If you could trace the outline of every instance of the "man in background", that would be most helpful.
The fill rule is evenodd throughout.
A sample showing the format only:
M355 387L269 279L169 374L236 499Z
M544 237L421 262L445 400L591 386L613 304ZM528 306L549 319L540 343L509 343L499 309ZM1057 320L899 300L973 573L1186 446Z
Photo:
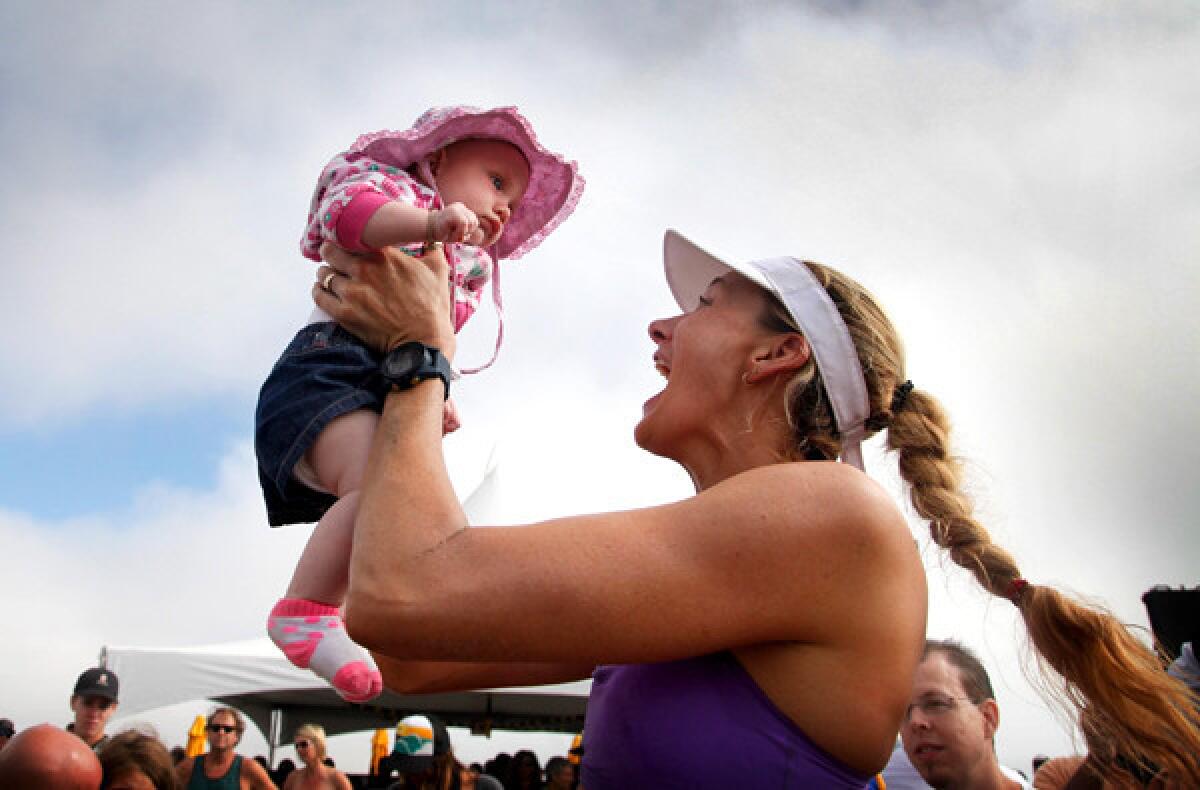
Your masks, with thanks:
M70 707L74 714L74 721L66 726L66 730L76 735L96 752L109 740L104 730L117 708L119 682L114 672L102 667L86 669L77 680L70 701Z
M997 760L994 741L999 722L999 710L987 672L974 654L955 641L930 641L926 643L924 656L916 671L912 695L901 731L905 753L926 783L937 790L1022 790L1030 785L1006 774Z

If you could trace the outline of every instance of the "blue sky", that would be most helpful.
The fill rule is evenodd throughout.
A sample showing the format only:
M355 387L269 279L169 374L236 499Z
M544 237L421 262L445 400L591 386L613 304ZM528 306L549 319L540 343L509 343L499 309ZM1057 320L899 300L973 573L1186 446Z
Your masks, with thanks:
M469 491L494 452L503 484L488 519L499 524L655 503L688 495L685 474L634 449L629 436L643 400L662 386L651 364L646 322L673 310L658 261L663 229L674 226L715 252L738 257L796 254L839 266L874 290L906 337L911 378L947 403L984 519L1032 578L1091 594L1130 622L1145 623L1138 595L1153 583L1196 584L1200 375L1189 361L1200 355L1200 165L1194 145L1200 122L1200 24L1190 3L907 2L482 3L457 1L433 4L43 2L0 7L0 158L0 229L8 242L0 292L8 339L0 349L0 579L28 597L0 684L0 713L25 724L66 719L65 689L103 644L182 645L257 637L307 532L266 529L249 444L256 388L278 352L307 315L312 269L296 250L313 181L323 161L365 131L406 126L428 106L455 102L520 105L547 143L578 159L589 185L577 214L539 250L505 269L506 345L495 368L458 388L466 428L448 444L461 491ZM1001 755L1023 767L1035 751L1069 750L1069 736L1025 681L1013 618L930 549L931 636L961 635L997 667L1002 705L1021 726L1001 735ZM496 320L484 309L462 335L460 362L486 357ZM897 490L893 462L873 454L870 472ZM213 587L236 590L235 600L213 599Z
M209 488L215 481L216 465L235 443L245 440L248 422L252 422L253 402L243 397L166 405L134 412L89 413L68 421L32 429L8 428L0 437L5 450L0 459L0 479L5 480L4 506L44 519L56 520L98 512L119 511L130 503L130 492L149 481Z

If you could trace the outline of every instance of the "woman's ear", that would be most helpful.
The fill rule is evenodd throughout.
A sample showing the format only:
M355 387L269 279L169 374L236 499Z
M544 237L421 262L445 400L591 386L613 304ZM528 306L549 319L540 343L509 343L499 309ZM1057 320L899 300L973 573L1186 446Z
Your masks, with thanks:
M804 336L797 333L787 333L772 336L756 355L751 369L745 376L746 383L754 383L781 373L790 374L800 370L811 358L811 348Z

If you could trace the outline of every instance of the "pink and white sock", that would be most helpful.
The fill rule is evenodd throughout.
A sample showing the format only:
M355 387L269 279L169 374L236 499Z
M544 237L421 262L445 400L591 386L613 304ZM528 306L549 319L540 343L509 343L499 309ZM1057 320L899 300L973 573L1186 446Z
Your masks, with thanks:
M352 703L364 703L378 696L383 690L381 675L369 652L351 641L346 632L338 607L307 600L283 598L275 606L268 617L268 635L295 666L310 669L331 684L342 698Z

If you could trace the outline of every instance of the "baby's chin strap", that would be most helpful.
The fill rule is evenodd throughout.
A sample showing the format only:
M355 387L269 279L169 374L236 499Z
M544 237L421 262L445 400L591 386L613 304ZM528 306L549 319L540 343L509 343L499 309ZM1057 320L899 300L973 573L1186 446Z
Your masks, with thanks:
M495 345L490 359L480 366L472 368L454 369L455 377L465 374L474 374L490 367L495 361L502 343L504 327L502 300L499 281L500 267L495 245L488 251L492 258L492 275L491 280L493 301L497 311L498 327ZM417 162L417 174L435 193L435 211L438 204L443 204L428 157ZM452 278L449 284L451 295L450 305L452 322L455 316L455 285ZM444 250L449 260L453 253L447 246ZM450 260L452 270L454 265L453 260Z
M438 192L436 181L431 168L429 158L427 157L422 159L418 162L416 167L418 176L425 184L437 194Z
M495 362L502 343L504 331L503 306L500 285L500 259L495 255L496 248L494 244L489 251L493 260L491 281L493 301L496 309L498 324L497 334L494 348L490 359L482 365L474 368L466 368L456 371L461 374L473 374L481 371L489 367Z

